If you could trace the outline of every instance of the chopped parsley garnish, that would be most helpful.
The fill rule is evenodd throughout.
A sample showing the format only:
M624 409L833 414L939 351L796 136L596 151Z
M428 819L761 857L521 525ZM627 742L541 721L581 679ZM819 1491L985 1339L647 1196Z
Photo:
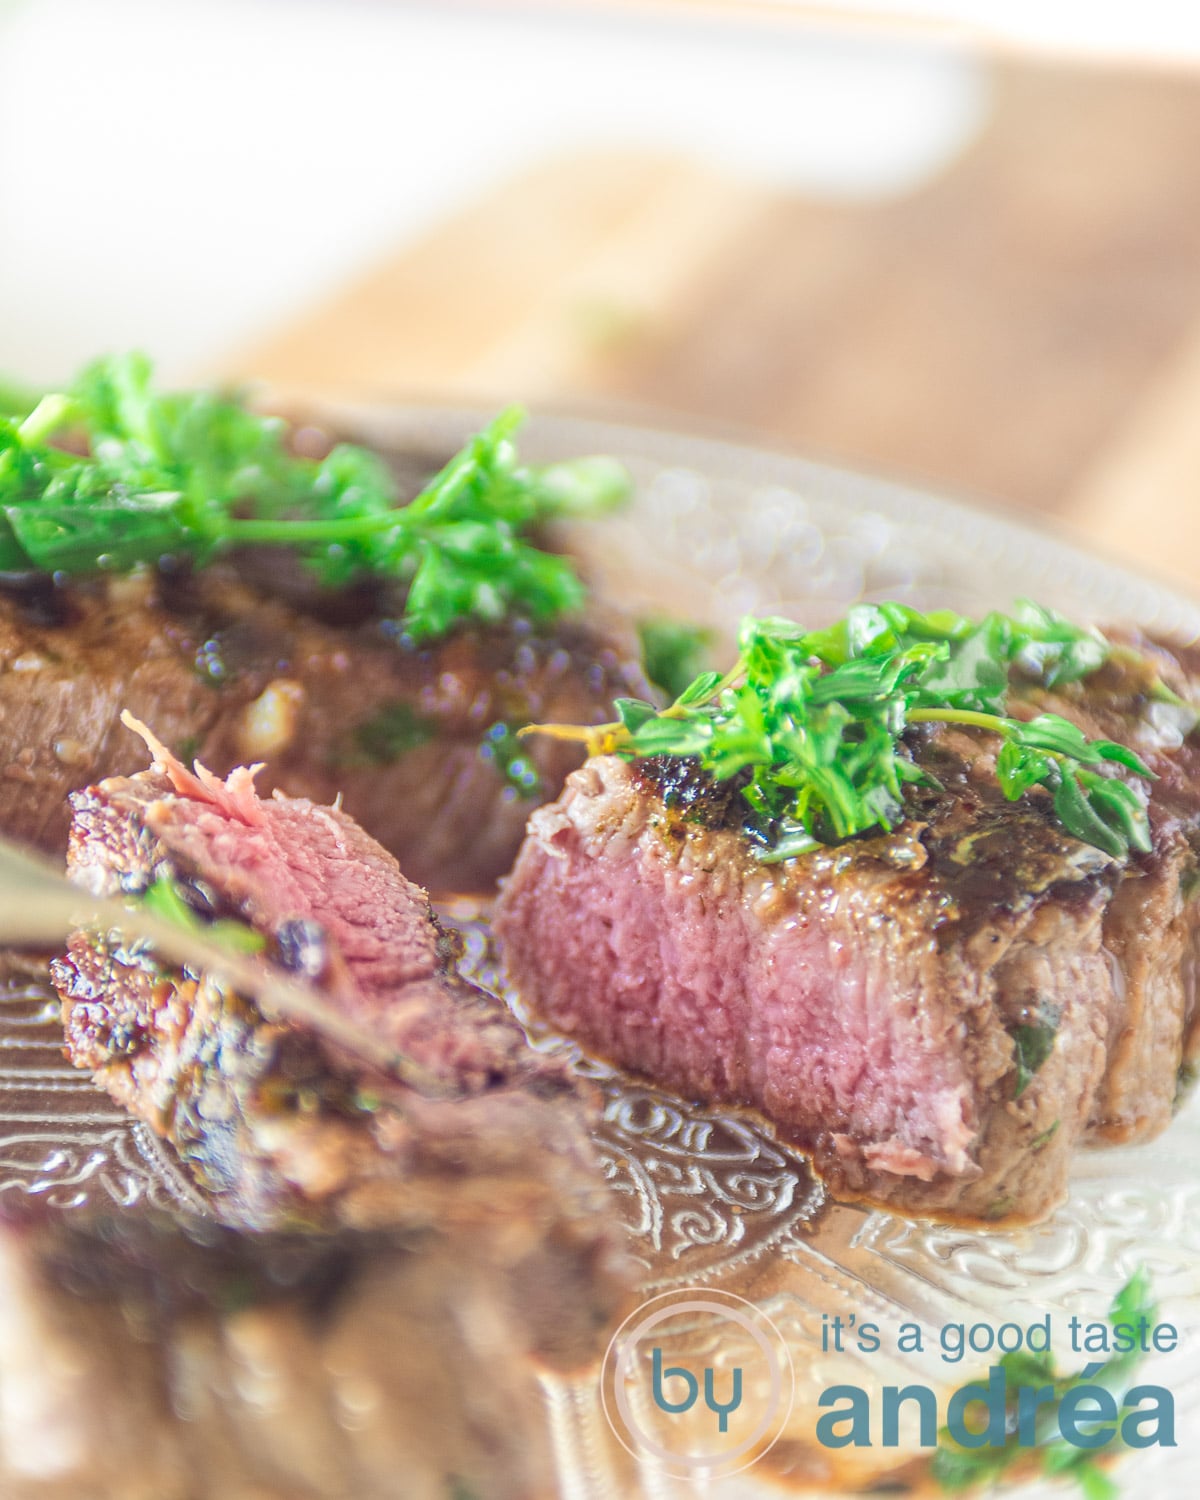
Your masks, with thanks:
M520 799L530 800L543 796L543 783L537 769L513 727L501 720L491 725L485 732L480 744L480 756L494 767Z
M1012 1031L1016 1076L1012 1097L1016 1099L1022 1095L1053 1049L1058 1026L1045 1021L1038 1022L1017 1024Z
M242 922L227 917L207 922L189 904L180 885L169 877L159 875L138 899L148 912L193 934L202 934L216 944L229 950L246 954L262 953L267 943L264 936Z
M432 739L436 730L429 721L418 715L411 705L401 700L395 700L384 704L370 717L355 728L353 737L361 758L371 765L391 764Z
M706 664L715 634L707 628L660 616L654 616L640 621L638 627L642 648L645 675L651 683L673 699L681 694Z
M569 559L537 547L529 534L553 516L596 514L621 500L628 486L624 470L611 459L587 459L536 469L520 466L512 440L523 413L510 408L467 444L415 497L402 506L394 477L378 454L343 443L318 460L291 451L287 424L214 392L158 393L151 388L151 364L138 354L100 360L69 388L0 416L0 571L72 576L124 571L168 557L185 557L201 568L231 548L250 545L287 547L324 586L339 587L369 575L403 587L402 628L417 642L439 637L461 621L495 622L515 610L541 621L580 608L585 590Z
M1052 1353L1020 1350L1004 1354L999 1362L1004 1371L1011 1420L1007 1425L1007 1440L1002 1446L960 1447L945 1429L939 1434L939 1446L931 1461L931 1477L947 1492L960 1493L998 1481L1007 1470L1032 1466L1047 1476L1067 1475L1077 1483L1085 1500L1114 1500L1120 1490L1088 1448L1068 1442L1059 1432L1058 1413L1065 1395L1076 1388L1099 1385L1120 1398L1115 1388L1127 1379L1141 1357L1137 1348L1111 1355L1101 1366L1089 1366L1083 1375L1058 1376ZM1113 1330L1155 1324L1157 1316L1146 1271L1140 1267L1114 1298L1107 1317ZM1035 1389L1050 1387L1054 1397L1038 1413L1035 1445L1022 1444L1015 1416L1020 1388Z
M1144 797L1128 781L1103 769L1119 767L1146 779L1153 775L1133 750L1108 740L1090 740L1066 718L1045 712L1027 721L1008 715L1009 676L1016 670L1050 688L1073 682L1102 666L1112 650L1104 638L1030 602L1020 602L1011 616L993 612L978 622L946 610L925 614L896 603L858 605L829 628L811 631L780 618L746 618L739 634L739 656L728 673L702 672L664 710L634 698L617 700L618 721L598 727L547 725L529 729L583 742L591 753L690 758L718 782L738 778L750 828L760 835L762 860L779 861L874 830L891 830L905 818L905 787L937 784L912 758L904 734L919 723L944 723L1000 737L995 774L1005 797L1015 801L1036 786L1047 789L1062 827L1114 857L1151 847Z

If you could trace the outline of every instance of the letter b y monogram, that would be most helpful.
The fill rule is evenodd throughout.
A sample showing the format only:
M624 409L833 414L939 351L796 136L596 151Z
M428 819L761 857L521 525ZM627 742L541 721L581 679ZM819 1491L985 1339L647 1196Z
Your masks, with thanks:
M688 1411L696 1401L698 1393L698 1383L694 1374L682 1367L668 1367L664 1372L661 1348L656 1346L652 1352L652 1391L655 1404L668 1413L677 1414ZM672 1402L663 1391L663 1380L683 1380L687 1393L684 1399Z
M698 1397L698 1380L692 1372L680 1366L663 1368L662 1348L656 1347L652 1351L652 1394L654 1402L662 1410L674 1415L689 1411ZM710 1366L704 1369L704 1390L705 1404L718 1418L718 1426L721 1433L728 1432L728 1416L740 1406L742 1397L742 1370L736 1366L732 1371L730 1399L722 1404L716 1399L714 1373ZM672 1400L664 1393L665 1380L683 1381L686 1394L682 1399Z

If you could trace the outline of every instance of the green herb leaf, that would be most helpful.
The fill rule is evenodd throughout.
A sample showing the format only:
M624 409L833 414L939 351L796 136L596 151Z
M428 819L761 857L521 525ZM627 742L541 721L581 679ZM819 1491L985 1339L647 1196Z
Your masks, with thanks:
M1057 1027L1047 1022L1030 1024L1019 1024L1012 1029L1016 1070L1016 1080L1012 1098L1019 1098L1032 1081L1033 1077L1045 1062L1053 1049Z
M1056 1378L1054 1358L1048 1350L1043 1352L1023 1349L1003 1353L1000 1361L1005 1371L1006 1381L1009 1386L1027 1385L1035 1388L1044 1384L1052 1384Z
M991 615L957 642L955 650L934 663L922 677L920 703L938 704L961 709L995 713L1001 711L1007 691L1012 632L1010 623L995 615Z
M643 724L657 716L657 710L653 705L642 700L629 698L619 698L613 703L620 725L629 731L635 731Z
M602 456L592 456L551 465L541 469L537 482L543 513L549 515L576 518L596 518L617 509L627 501L631 490L630 476L624 466L614 459Z
M1077 773L1081 787L1093 811L1107 826L1119 844L1144 852L1149 852L1151 848L1150 826L1145 807L1132 787L1125 782L1081 768Z
M1054 791L1054 808L1064 828L1082 841L1093 845L1115 857L1121 857L1125 851L1125 842L1094 809L1075 772L1070 765L1060 765L1058 783Z
M1005 740L998 752L996 770L999 784L1007 800L1016 801L1033 787L1052 781L1055 773L1052 757L1026 744L1019 738L1013 737Z
M720 674L716 672L703 672L690 685L684 688L677 700L680 707L687 707L708 701L722 682Z
M1003 795L1014 801L1041 787L1066 831L1117 859L1151 847L1145 800L1113 767L1145 779L1153 774L1133 750L1106 740L1090 741L1070 720L1046 712L1026 721L1008 715L1009 676L1015 671L1055 683L1070 681L1102 663L1109 649L1103 638L1027 601L1011 617L993 613L977 623L946 610L925 615L893 603L856 605L842 620L814 632L782 618L748 618L740 628L738 660L724 677L708 670L697 675L664 710L618 707L618 722L597 729L544 725L543 730L624 755L695 757L703 770L720 781L739 776L754 826L765 834L759 857L772 862L875 829L890 830L905 818L905 787L935 782L912 758L904 736L911 725L926 722L953 724L999 737L996 776Z
M1157 1318L1157 1311L1148 1274L1143 1264L1115 1296L1109 1310L1109 1321L1114 1325L1123 1324L1135 1326L1143 1316L1151 1323Z
M1099 1384L1113 1391L1140 1362L1140 1351L1113 1354L1086 1382L1078 1375L1058 1376L1052 1355L1021 1351L1005 1354L1000 1362L1005 1374L1008 1415L1007 1436L1004 1446L969 1449L958 1446L945 1428L939 1435L939 1447L931 1459L930 1476L946 1493L962 1493L994 1482L1003 1472L1018 1466L1051 1476L1060 1475L1074 1479L1085 1500L1114 1500L1120 1489L1088 1450L1064 1440L1059 1429L1058 1410L1067 1393L1083 1384ZM1109 1311L1109 1324L1137 1326L1143 1316L1151 1327L1158 1319L1144 1268L1139 1268L1115 1297ZM1016 1417L1020 1387L1039 1388L1052 1386L1055 1399L1040 1406L1035 1427L1036 1443L1031 1447L1021 1447ZM1116 1438L1107 1451L1119 1446Z
M651 617L640 622L638 627L642 648L644 669L648 680L674 700L698 680L713 639L713 633L707 629L663 617Z
M1099 668L1108 657L1108 645L1097 633L1081 630L1063 617L1028 600L1019 600L1014 607L1013 618L1023 637L1015 659L1029 674L1051 687L1078 680Z
M707 748L713 736L712 726L702 721L681 724L653 718L647 720L637 729L632 742L637 754L641 756L668 754L679 756L698 754Z
M179 885L168 877L158 876L139 898L143 906L161 919L192 932L202 932L213 941L233 951L249 954L260 953L267 944L264 936L240 921L222 918L211 922L204 921L187 902Z
M597 514L621 501L629 478L611 459L580 460L539 470L521 467L511 440L523 417L517 408L503 413L406 504L400 504L392 472L377 454L341 443L320 461L293 454L284 422L249 411L241 402L209 393L155 393L146 358L131 354L100 361L85 371L69 390L30 403L13 393L0 417L0 568L83 575L156 563L164 555L186 556L202 567L230 548L248 544L287 547L327 587L340 587L368 574L394 582L403 593L402 627L417 642L439 637L462 621L495 622L513 611L543 621L580 608L585 591L569 560L539 547L530 534L554 516Z

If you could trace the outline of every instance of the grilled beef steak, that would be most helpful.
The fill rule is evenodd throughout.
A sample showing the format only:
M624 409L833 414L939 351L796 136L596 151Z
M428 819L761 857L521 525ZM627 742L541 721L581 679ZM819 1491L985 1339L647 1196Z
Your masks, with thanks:
M594 1102L555 1061L532 1050L507 1008L454 973L454 943L392 858L338 808L255 793L250 775L192 774L159 745L154 769L75 793L69 862L72 878L96 894L133 897L169 878L215 938L233 920L266 939L257 961L305 978L327 1006L404 1063L392 1069L362 1059L342 1034L270 1018L212 974L174 968L114 931L75 935L52 971L62 999L68 1056L173 1145L214 1217L177 1219L147 1208L53 1212L33 1204L0 1228L0 1381L26 1393L17 1422L0 1413L0 1487L15 1500L150 1494L176 1500L284 1497L547 1500L559 1489L545 1407L547 1382L593 1363L625 1306L629 1269L587 1133Z
M1064 833L1044 792L1006 802L994 778L995 739L937 725L909 732L914 759L937 777L941 789L909 788L910 819L889 834L857 839L773 866L755 860L736 787L705 780L684 761L595 759L570 777L560 802L536 811L496 919L511 974L530 1005L591 1049L687 1095L755 1106L809 1151L836 1193L981 1220L1040 1217L1063 1195L1071 1150L1082 1140L1141 1138L1170 1120L1179 1074L1195 1046L1200 752L1189 713L1147 695L1154 673L1195 700L1200 656L1139 644L1158 664L1130 651L1057 695L1026 688L1011 710L1022 718L1047 709L1138 750L1159 775L1151 790L1152 851L1120 862Z
M269 943L263 959L305 974L335 1012L402 1059L407 1071L395 1076L302 1025L271 1020L214 975L173 968L118 933L77 933L52 971L62 999L68 1056L173 1145L223 1221L255 1229L300 1224L364 1227L531 1216L599 1258L611 1248L603 1215L604 1195L586 1134L590 1103L560 1064L534 1051L503 1004L459 978L424 893L405 879L394 860L339 810L284 798L260 800L244 770L223 782L204 772L195 777L158 746L155 769L77 793L68 868L74 879L98 895L142 890L168 873L209 915L244 920Z
M143 1217L136 1209L92 1221L73 1210L31 1221L27 1206L20 1221L0 1224L0 1385L14 1396L0 1405L0 1492L9 1500L304 1500L550 1500L561 1492L545 1412L549 1362L570 1367L598 1356L613 1312L609 1292L586 1264L567 1257L536 1219L513 1216L503 1233L483 1234L457 1226L392 1234L261 1235ZM562 1353L564 1329L587 1334Z
M514 620L488 630L466 629L422 649L408 643L375 600L350 594L289 600L276 576L269 594L229 564L186 576L159 574L71 584L0 588L0 833L52 853L64 852L68 826L67 794L107 776L137 769L137 752L117 721L123 707L149 722L184 759L198 757L221 774L249 761L269 761L265 786L328 803L341 793L347 811L399 858L415 880L434 889L485 890L510 866L532 805L556 793L580 758L573 746L517 747L511 729L537 719L602 722L615 695L645 691L634 632L625 622L601 613L542 629Z

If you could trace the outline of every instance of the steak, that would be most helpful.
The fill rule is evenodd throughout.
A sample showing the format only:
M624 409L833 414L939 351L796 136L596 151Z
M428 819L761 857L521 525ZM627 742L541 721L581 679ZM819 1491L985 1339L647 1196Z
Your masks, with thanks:
M807 1152L837 1195L982 1222L1041 1218L1064 1194L1071 1152L1080 1141L1141 1139L1165 1127L1196 1045L1197 844L1200 839L1200 748L1190 712L1150 696L1153 675L1195 700L1200 654L1138 641L1085 680L1052 693L1026 685L1010 709L1018 718L1049 710L1136 749L1159 776L1150 795L1151 851L1119 861L1063 831L1044 791L1008 803L994 778L996 739L937 724L912 728L906 737L914 759L939 785L908 788L909 819L889 833L855 839L774 865L756 860L736 785L711 782L685 760L597 757L571 776L559 802L536 811L495 920L510 972L524 999L549 1022L601 1055L688 1096L754 1107Z
M169 875L210 922L233 919L260 934L268 946L260 959L308 978L332 1012L398 1061L395 1069L352 1055L341 1036L265 1015L217 974L172 966L118 931L76 933L51 972L62 999L68 1057L173 1146L221 1221L250 1229L413 1226L460 1218L499 1225L511 1216L533 1218L601 1262L615 1250L606 1225L605 1195L586 1134L593 1102L559 1062L531 1049L515 1019L499 1001L461 979L453 968L453 945L434 918L425 895L345 813L297 799L259 799L245 770L223 782L201 769L193 775L157 743L154 769L76 793L68 872L96 896L136 893Z
M8 1500L346 1500L454 1500L550 1500L561 1492L546 1414L546 1391L556 1389L553 1369L595 1355L596 1326L562 1358L562 1329L584 1331L582 1313L607 1318L610 1310L586 1264L573 1261L535 1219L515 1217L503 1238L451 1226L399 1233L261 1234L220 1230L211 1223L142 1217L136 1209L94 1218L73 1211L0 1223L0 1384L20 1396L0 1406L0 1490Z
M65 851L69 817L66 796L105 777L137 770L137 753L117 723L122 707L155 725L167 743L187 760L198 756L221 775L248 761L270 761L264 785L325 803L340 795L348 812L400 859L415 880L434 889L485 890L511 865L531 806L555 794L580 757L574 747L550 744L518 750L511 730L535 719L603 722L615 695L645 692L635 632L624 620L600 611L543 629L516 618L489 629L464 628L437 643L416 647L371 593L316 596L286 589L285 559L271 571L254 559L187 574L159 572L54 587L48 580L0 589L0 833L55 855Z
M0 1411L0 1487L15 1500L150 1494L170 1500L445 1497L547 1500L559 1490L545 1391L597 1359L628 1298L629 1268L588 1134L596 1101L558 1062L532 1049L508 1009L455 973L456 940L437 923L426 895L340 808L255 793L252 773L189 772L149 734L154 767L74 794L69 874L95 895L134 900L169 878L213 941L248 927L266 942L255 961L301 978L351 1033L266 1015L215 972L167 963L117 930L75 934L51 972L61 995L68 1056L173 1146L212 1217L170 1216L146 1207L58 1212L34 1204L0 1223L0 1380L26 1394L17 1420ZM356 1034L376 1042L368 1057L353 1050Z

